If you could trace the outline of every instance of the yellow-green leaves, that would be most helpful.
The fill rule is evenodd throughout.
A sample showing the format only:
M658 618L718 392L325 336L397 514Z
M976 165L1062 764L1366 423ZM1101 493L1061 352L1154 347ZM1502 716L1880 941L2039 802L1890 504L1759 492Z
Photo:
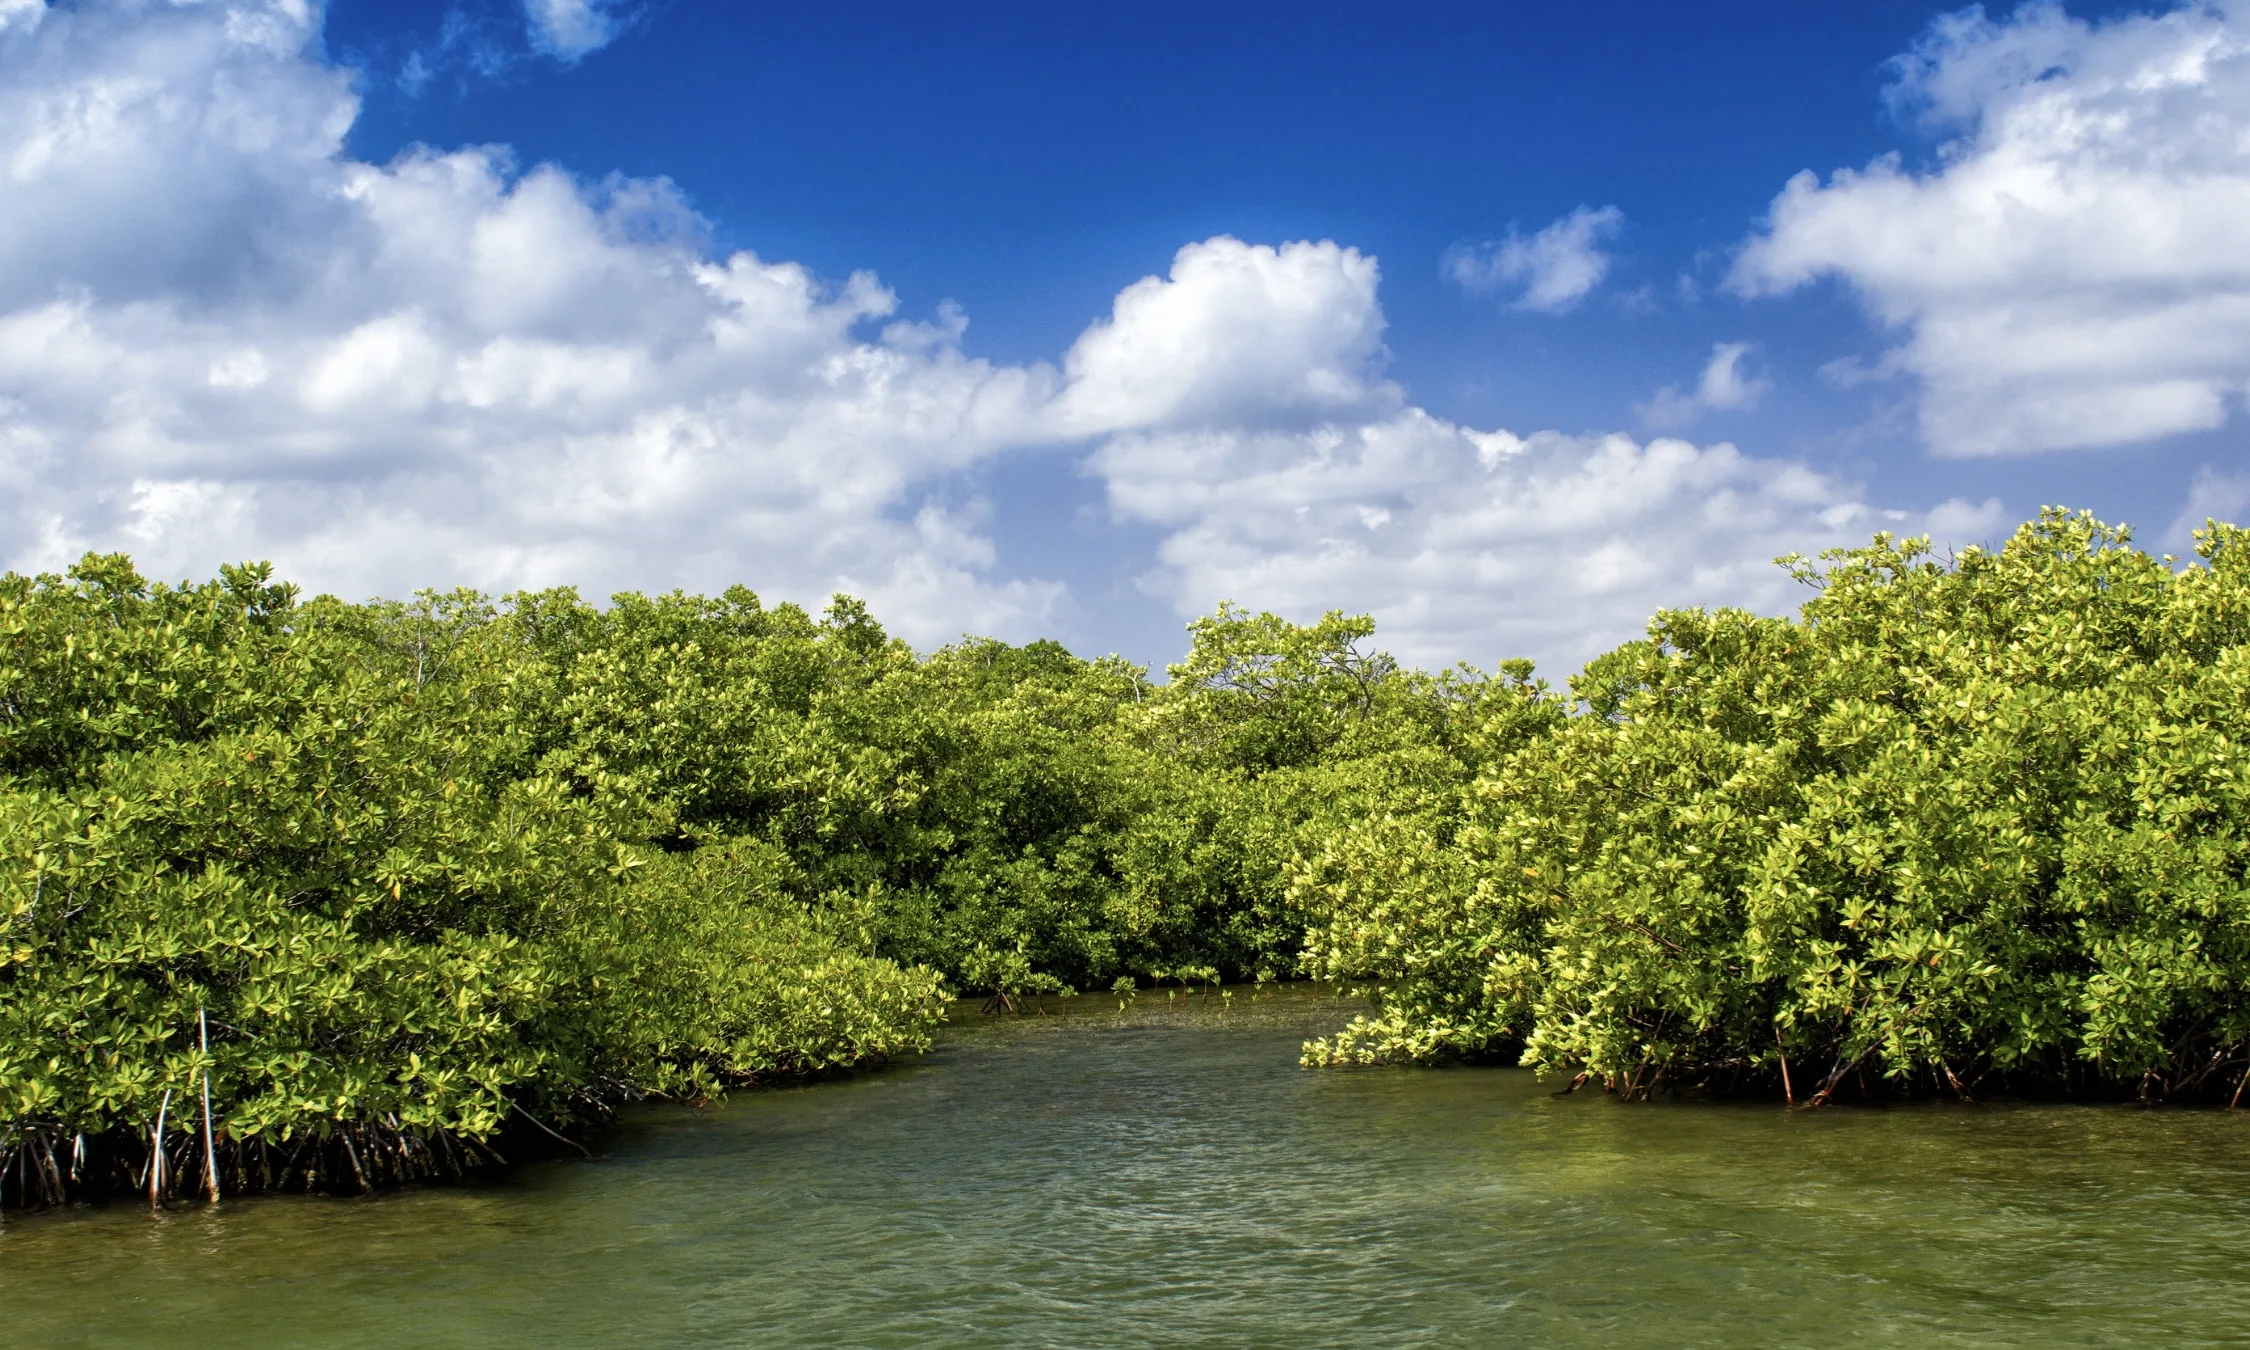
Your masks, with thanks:
M101 1147L144 1150L159 1112L209 1091L213 1133L234 1166L254 1155L276 1176L258 1141L384 1137L404 1176L454 1157L429 1142L491 1136L518 1108L564 1123L644 1092L705 1091L761 1073L827 1067L917 1046L927 1034L936 977L855 952L786 902L749 904L720 854L688 876L648 845L679 807L580 751L554 655L577 617L564 606L526 601L522 621L468 592L365 607L297 600L260 569L233 569L206 586L147 586L121 558L89 558L68 577L0 577L0 1136L23 1148L87 1134ZM297 1179L350 1184L373 1162L350 1150L303 1156ZM656 754L689 750L708 728L691 724Z
M1309 1052L1335 1061L1505 1051L1639 1092L1668 1083L1764 1080L1786 1052L1817 1091L1866 1077L1964 1092L1979 1083L2100 1080L2158 1092L2231 1092L2250 1059L2250 807L2238 749L2250 732L2250 552L2233 526L2204 532L2201 565L2172 571L2090 517L2050 510L1997 551L1970 550L1941 564L1920 543L1879 536L1871 547L1784 562L1819 591L1794 621L1688 610L1657 615L1645 639L1595 660L1573 684L1577 714L1488 765L1457 802L1417 806L1412 830L1343 822L1300 873L1313 905L1334 915L1311 949L1318 970L1385 984L1384 1014Z

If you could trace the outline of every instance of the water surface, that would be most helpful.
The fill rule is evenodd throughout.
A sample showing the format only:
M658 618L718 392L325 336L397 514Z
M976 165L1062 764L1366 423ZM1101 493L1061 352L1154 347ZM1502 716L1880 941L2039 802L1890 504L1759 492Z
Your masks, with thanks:
M843 1080L742 1094L722 1110L646 1110L612 1136L600 1161L531 1165L494 1184L345 1200L278 1197L150 1216L127 1205L9 1222L0 1237L0 1343L63 1346L237 1345L1250 1346L2108 1345L2241 1343L2250 1336L2250 1190L2242 1163L2250 1112L1957 1104L1790 1114L1772 1107L1681 1102L1628 1106L1499 1069L1308 1072L1295 1067L1298 1042L1342 1020L1335 1002L1287 989L1261 999L1079 999L1055 1017L961 1018L926 1059Z

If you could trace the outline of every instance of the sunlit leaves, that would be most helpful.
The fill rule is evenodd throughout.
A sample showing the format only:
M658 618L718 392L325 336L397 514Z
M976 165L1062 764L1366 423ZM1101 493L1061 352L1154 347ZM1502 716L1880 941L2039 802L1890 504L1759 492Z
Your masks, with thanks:
M298 601L260 569L233 569L215 584L149 586L120 558L90 558L68 577L0 578L0 1149L31 1136L147 1132L164 1109L210 1090L216 1134L231 1146L369 1127L487 1137L525 1106L561 1121L652 1091L703 1095L762 1074L829 1067L921 1045L934 1016L935 977L863 955L783 898L750 904L744 878L768 876L760 858L722 849L684 873L650 844L693 802L689 786L602 765L609 743L585 743L563 671L579 663L566 607L527 598L517 617L468 592L372 607ZM606 726L657 705L637 687L613 691ZM694 748L709 726L683 724L649 758Z
M2163 1092L2232 1090L2250 1035L2250 927L2244 876L2250 826L2239 747L2250 732L2250 601L2243 532L2220 525L2202 535L2202 565L2173 570L2090 518L2051 510L1996 551L1971 550L1944 562L1894 539L1789 565L1819 592L1793 621L1697 611L1660 613L1645 639L1595 660L1573 683L1572 715L1484 769L1456 803L1420 803L1396 825L1341 824L1303 883L1332 915L1311 952L1323 973L1387 982L1382 1016L1309 1053L1339 1061L1497 1051L1641 1092L1666 1082L1774 1081L1785 1053L1813 1092L1862 1075L1965 1092L1979 1082L2108 1082Z

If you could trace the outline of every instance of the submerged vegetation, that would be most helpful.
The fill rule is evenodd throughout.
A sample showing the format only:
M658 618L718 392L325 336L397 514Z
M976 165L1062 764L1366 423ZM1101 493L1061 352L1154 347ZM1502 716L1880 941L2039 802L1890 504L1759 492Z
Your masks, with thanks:
M1672 610L1557 690L1514 661L1495 674L1411 672L1373 650L1373 624L1333 614L1310 627L1222 607L1163 685L1125 662L975 639L920 657L844 597L819 617L736 588L717 598L458 593L362 606L302 597L258 567L175 588L147 583L123 557L89 556L66 576L0 577L0 1203L39 1204L130 1187L163 1197L289 1187L354 1189L479 1167L515 1147L569 1145L628 1100L702 1100L755 1080L859 1064L925 1047L946 999L1308 974L1379 991L1376 1010L1305 1053L1325 1065L1496 1056L1633 1095L1706 1083L1820 1103L1838 1092L2021 1089L2231 1100L2250 1082L2250 533L2213 525L2189 565L2151 559L2091 517L2049 511L1999 549L1934 559L1914 540L1786 561L1815 593L1795 618Z

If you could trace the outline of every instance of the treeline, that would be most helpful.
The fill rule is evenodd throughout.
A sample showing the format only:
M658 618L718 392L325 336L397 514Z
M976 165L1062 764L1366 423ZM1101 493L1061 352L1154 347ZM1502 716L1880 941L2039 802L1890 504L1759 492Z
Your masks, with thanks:
M1320 974L1385 981L1381 1011L1307 1052L1313 1061L1343 1063L1494 1054L1637 1096L1684 1085L1750 1086L1812 1104L1845 1092L2031 1090L2237 1101L2250 1068L2250 532L2218 524L2198 534L2197 563L2152 559L2092 517L2049 510L1995 551L1969 549L1941 562L1912 540L1784 562L1817 593L1793 619L1679 610L1657 615L1646 636L1592 661L1561 696L1545 691L1491 726L1466 791L1386 797L1380 810L1325 833L1295 871L1298 902L1317 917L1306 960Z
M1334 614L1310 627L1228 608L1192 626L1193 650L1162 685L1123 661L973 640L918 657L848 598L818 616L735 589L718 598L624 595L596 608L569 591L357 605L300 597L260 567L177 588L149 584L121 557L89 556L66 576L0 577L0 1200L11 1207L134 1187L152 1196L270 1188L355 1188L470 1169L521 1145L561 1147L634 1098L705 1099L744 1083L921 1049L950 994L1009 1002L1039 992L1311 975L1375 990L1377 1011L1306 1051L1314 1064L1500 1057L1637 1095L1703 1083L1821 1101L1840 1091L2026 1088L2230 1098L2250 1067L2242 740L2250 635L2244 532L2214 525L2187 566L2149 558L2092 518L2050 511L2000 548L1938 560L1898 540L1789 565L1817 592L1794 619L1675 610L1556 690L1510 662L1496 675L1404 671L1371 647L1372 624Z
M945 998L1291 976L1307 925L1284 881L1296 824L1317 810L1323 769L1379 724L1387 743L1443 736L1457 696L1359 651L1368 623L1334 618L1308 629L1228 610L1196 626L1196 650L1167 687L1119 660L1082 661L1056 645L968 641L921 659L844 597L819 618L737 588L718 598L623 595L597 609L565 589L492 600L467 592L366 606L300 597L263 568L233 568L209 584L151 585L122 557L89 556L67 575L0 579L0 1205L43 1203L126 1188L172 1193L361 1186L468 1170L522 1147L559 1147L634 1098L702 1099L759 1078L846 1066L925 1047Z

